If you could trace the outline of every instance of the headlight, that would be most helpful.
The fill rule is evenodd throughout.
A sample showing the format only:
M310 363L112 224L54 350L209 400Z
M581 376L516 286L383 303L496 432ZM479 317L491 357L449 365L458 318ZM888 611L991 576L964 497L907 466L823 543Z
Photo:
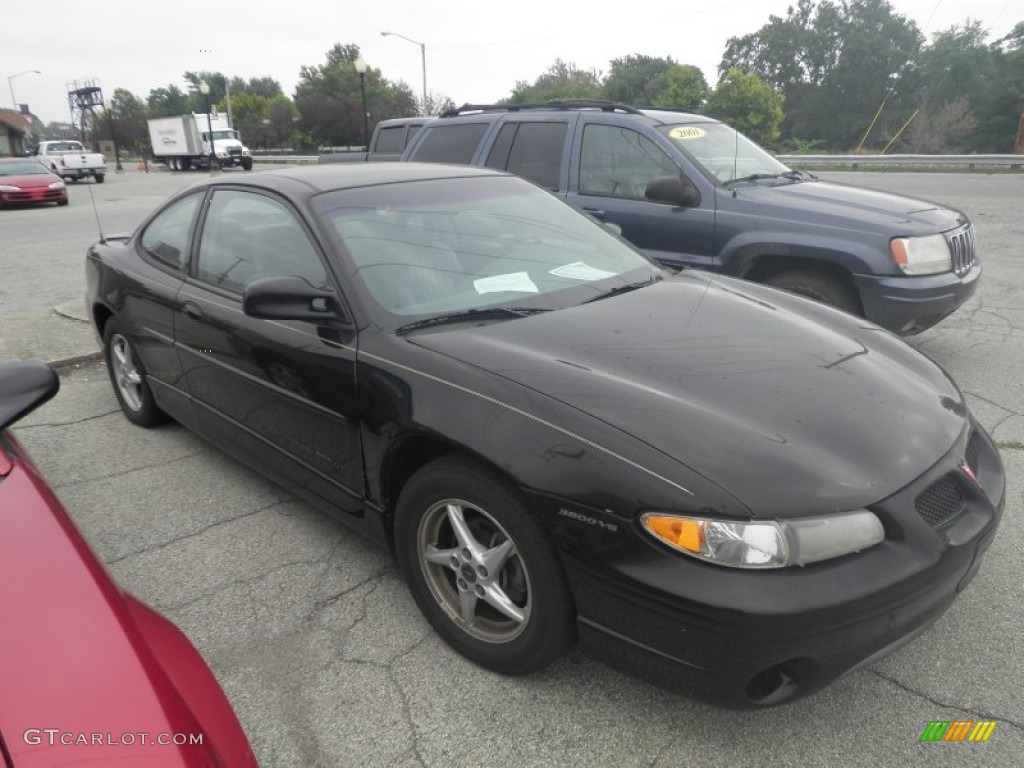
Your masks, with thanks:
M8 185L0 185L0 192L17 192L21 191L19 187Z
M647 512L640 518L644 528L659 540L688 555L723 566L759 569L803 565L863 550L884 540L884 530L879 519L867 509L832 515L781 521L730 521Z
M920 237L894 238L890 243L892 257L907 275L927 275L940 273L952 270L952 259L950 250L944 235L938 234Z
M63 189L67 185L62 181L57 181L48 185L48 189Z

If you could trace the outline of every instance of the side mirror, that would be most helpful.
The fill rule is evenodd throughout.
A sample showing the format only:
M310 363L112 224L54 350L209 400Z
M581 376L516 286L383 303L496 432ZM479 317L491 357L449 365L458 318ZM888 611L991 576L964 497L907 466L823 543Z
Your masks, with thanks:
M699 205L701 200L700 193L690 181L680 174L657 177L650 180L645 189L645 198L652 201L669 203L683 207L695 207Z
M281 276L264 278L253 281L245 287L242 300L244 313L255 318L285 320L300 320L314 322L337 319L339 305L334 291L330 289L315 288L302 278L294 276Z

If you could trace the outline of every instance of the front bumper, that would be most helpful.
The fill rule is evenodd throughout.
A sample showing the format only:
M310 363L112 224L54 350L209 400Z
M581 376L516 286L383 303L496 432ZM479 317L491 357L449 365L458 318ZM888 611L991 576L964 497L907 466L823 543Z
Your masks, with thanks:
M974 575L996 531L1004 503L1005 477L997 450L982 428L974 426L937 465L899 492L869 508L884 522L886 541L866 551L801 568L758 571L722 568L682 558L654 545L661 557L635 552L607 568L573 559L566 564L578 609L580 638L591 650L615 666L716 705L739 708L765 707L791 701L817 691L838 677L889 654L923 632L944 613ZM981 487L959 466L967 458ZM937 487L957 498L955 504L931 491Z
M950 272L926 276L894 276L854 275L854 282L860 294L865 318L900 335L911 335L919 333L941 321L968 300L977 288L982 270L980 261L976 261L963 277Z
M66 188L59 189L37 188L30 188L14 192L0 192L0 204L7 205L15 205L29 203L58 202L68 200Z

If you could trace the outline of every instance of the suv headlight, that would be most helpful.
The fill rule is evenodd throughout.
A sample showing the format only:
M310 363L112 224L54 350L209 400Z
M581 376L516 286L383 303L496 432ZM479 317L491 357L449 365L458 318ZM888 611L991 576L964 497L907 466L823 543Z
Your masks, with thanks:
M871 511L859 510L831 515L780 521L731 521L658 513L646 513L640 518L644 529L656 538L679 551L702 560L724 566L756 569L775 568L812 563L860 551L883 541L885 537L882 523Z
M952 270L952 257L946 238L941 234L917 237L895 238L890 241L890 248L893 259L907 275L925 275L936 274Z

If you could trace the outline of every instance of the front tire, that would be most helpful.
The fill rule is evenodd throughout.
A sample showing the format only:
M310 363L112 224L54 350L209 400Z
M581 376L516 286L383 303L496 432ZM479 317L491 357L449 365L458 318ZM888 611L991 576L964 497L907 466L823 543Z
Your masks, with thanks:
M252 157L243 157L241 161L242 167L244 171L251 171L253 164Z
M151 427L166 420L166 416L156 404L146 378L145 370L132 343L116 319L110 318L104 329L104 356L115 395L122 410L127 419L138 426Z
M496 472L462 457L448 455L426 465L409 480L398 499L395 524L396 557L418 606L438 634L459 653L483 667L502 674L523 675L542 669L564 653L575 639L575 615L569 589L556 549L514 486Z
M764 280L765 284L824 303L858 316L862 314L859 300L853 288L831 274L808 270L791 270L772 275Z

